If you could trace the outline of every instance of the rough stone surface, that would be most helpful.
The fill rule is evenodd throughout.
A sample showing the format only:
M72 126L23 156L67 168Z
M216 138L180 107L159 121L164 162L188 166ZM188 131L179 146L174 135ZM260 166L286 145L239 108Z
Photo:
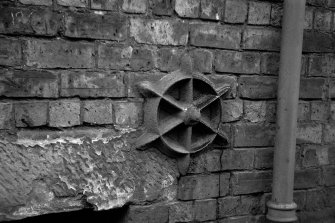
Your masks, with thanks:
M243 102L240 100L226 100L222 102L222 121L225 122L231 122L240 119L243 113Z
M270 23L271 5L270 3L264 2L250 2L249 6L248 19L248 24L266 25Z
M216 20L220 20L222 15L223 4L222 1L218 0L201 0L201 6L200 13L200 17L204 19Z
M194 220L194 208L192 202L178 202L171 204L171 205L169 209L169 223L188 222L190 222Z
M115 119L114 123L118 125L123 126L137 127L142 122L143 118L142 104L141 103L133 102L125 102L121 101L119 102L115 102L113 108L114 106L114 113Z
M7 103L1 102L0 105L0 129L10 129L12 124L13 118L13 105L11 103Z

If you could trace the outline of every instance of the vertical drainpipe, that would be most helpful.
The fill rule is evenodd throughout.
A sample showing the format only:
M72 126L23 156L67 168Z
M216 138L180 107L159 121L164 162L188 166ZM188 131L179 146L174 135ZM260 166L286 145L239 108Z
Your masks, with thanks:
M284 13L282 27L280 63L279 78L277 96L277 132L275 146L273 173L272 198L267 204L268 210L267 219L276 222L293 222L297 220L296 212L295 211L297 206L293 200L294 175L297 119L301 64L304 21L305 7L305 0L284 0Z

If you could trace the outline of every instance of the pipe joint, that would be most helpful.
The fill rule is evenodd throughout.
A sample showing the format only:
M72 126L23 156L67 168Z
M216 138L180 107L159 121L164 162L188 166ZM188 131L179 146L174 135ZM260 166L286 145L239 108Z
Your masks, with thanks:
M293 203L279 203L271 201L268 201L267 204L268 209L267 218L268 219L274 222L296 222L298 219L295 211L297 208L297 207L296 203L292 202Z

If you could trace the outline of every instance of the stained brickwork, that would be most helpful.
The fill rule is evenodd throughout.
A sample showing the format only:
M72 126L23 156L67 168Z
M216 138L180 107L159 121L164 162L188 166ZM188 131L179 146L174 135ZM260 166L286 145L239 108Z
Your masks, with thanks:
M0 4L0 164L0 221L9 218L21 218L33 215L80 209L89 204L99 210L110 209L130 204L124 222L176 223L187 222L227 223L234 222L265 222L266 201L270 199L271 191L276 112L276 102L281 28L283 9L282 0L257 0L2 0ZM298 119L295 187L294 198L297 204L300 222L335 222L335 145L335 0L308 0L306 8ZM231 88L222 104L222 129L229 138L229 145L224 147L217 146L193 155L186 176L179 176L174 158L170 158L154 150L138 151L130 146L143 128L143 99L136 86L139 81L156 80L168 73L186 67L209 77L218 88L223 83L229 83Z

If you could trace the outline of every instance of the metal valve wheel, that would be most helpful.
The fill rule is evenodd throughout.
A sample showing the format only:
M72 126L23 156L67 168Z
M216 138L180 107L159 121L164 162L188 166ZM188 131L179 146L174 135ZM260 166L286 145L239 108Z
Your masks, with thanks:
M199 74L188 74L181 71L177 71L165 76L156 82L143 81L139 85L140 90L146 98L144 109L144 120L146 131L136 142L136 147L140 148L149 143L156 141L160 143L158 147L163 153L172 156L185 155L197 152L203 149L211 143L218 140L222 143L227 143L227 139L223 134L219 132L219 126L221 119L221 111L222 107L219 98L229 90L230 86L224 86L220 89L216 90L213 84L205 77Z

